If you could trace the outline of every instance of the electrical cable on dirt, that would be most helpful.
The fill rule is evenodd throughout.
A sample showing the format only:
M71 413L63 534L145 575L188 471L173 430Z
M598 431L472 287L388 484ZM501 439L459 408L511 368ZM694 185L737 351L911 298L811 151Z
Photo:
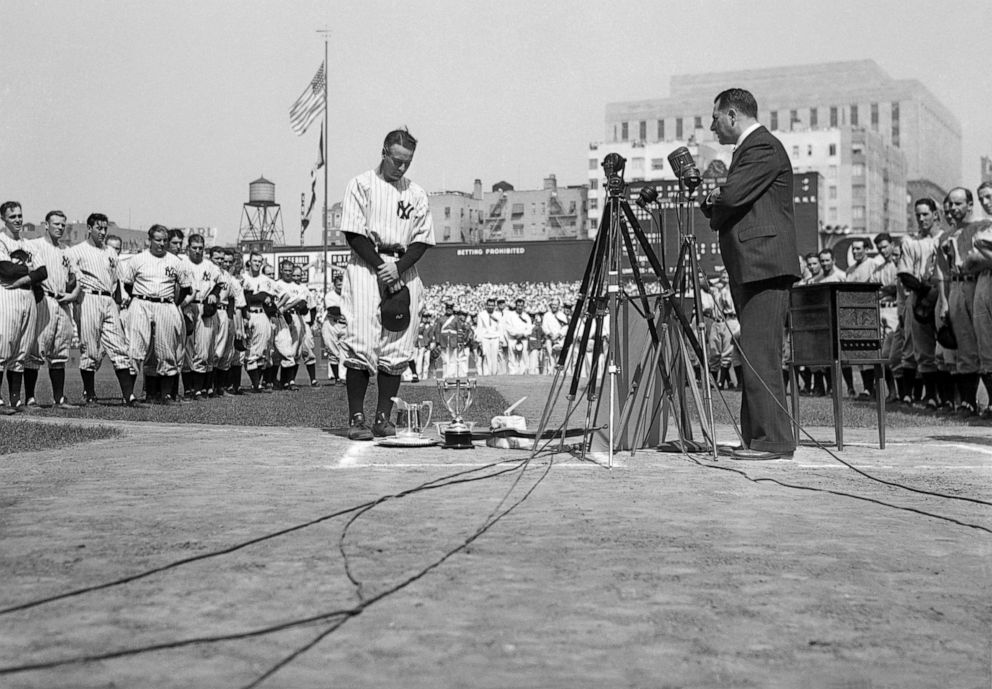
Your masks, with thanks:
M690 454L686 453L686 458L701 467L726 471L738 474L755 483L773 483L783 487L814 492L820 492L872 503L897 510L906 511L928 517L949 522L956 525L979 530L992 534L992 529L981 525L961 521L954 518L921 510L916 508L896 505L877 499L837 490L792 484L769 477L752 477L744 471L737 468L704 462Z
M554 463L553 454L548 460L543 472L518 500L505 509L497 513L492 513L475 532L466 538L463 542L403 581L362 602L354 608L354 614L337 622L275 664L243 689L254 689L259 686L268 678L310 649L339 628L350 618L356 616L375 603L396 593L418 580L470 545L504 517L509 514L530 497L530 496L549 474ZM503 504L519 482L519 477L505 493L500 503ZM533 458L529 457L518 467L521 475L525 472ZM358 515L354 515L341 532L344 539L344 532Z
M217 643L267 635L292 628L310 625L332 618L344 617L330 629L336 629L348 618L359 614L369 605L417 580L474 541L500 519L525 500L546 476L553 462L549 461L545 471L521 499L494 519L489 519L472 535L461 544L403 582L352 608L325 612L252 630L228 634L175 640L135 648L14 666L0 667L0 676L131 656L194 645ZM247 546L301 529L356 510L367 510L384 499L380 499L346 509L221 550L186 559L114 582L78 590L14 607L7 610L23 609L113 586L194 561L229 553ZM422 491L488 479L526 468L532 459L528 457L506 459L439 477L386 498L404 497ZM466 475L497 467L508 463L515 465L486 475L462 478Z
M765 380L756 375L756 377L770 397L780 409L784 411L789 418L802 433L807 438L819 449L827 453L831 458L860 475L868 479L882 484L920 494L951 500L955 500L992 507L992 502L966 496L958 496L917 488L893 481L882 479L854 466L840 457L827 447L814 438L791 414L784 404L779 400L772 393ZM731 337L737 346L743 362L752 372L756 371L741 347L737 334ZM717 390L719 396L724 399L723 391ZM793 394L797 394L797 391L793 390Z
M363 508L375 502L371 501L347 508L295 525L220 549L182 559L157 567L104 583L72 590L66 592L0 609L0 616L29 609L61 600L130 583L166 571L197 562L227 554L313 526ZM503 460L446 475L426 482L410 490L427 489L433 488L432 484L448 479L489 469L507 461L519 462L521 459Z

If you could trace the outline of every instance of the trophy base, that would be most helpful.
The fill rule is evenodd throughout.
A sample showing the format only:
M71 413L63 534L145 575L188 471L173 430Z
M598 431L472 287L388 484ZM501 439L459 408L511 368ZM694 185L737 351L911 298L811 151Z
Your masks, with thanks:
M447 449L473 449L472 436L472 432L467 428L450 428L444 431L444 443L443 447Z

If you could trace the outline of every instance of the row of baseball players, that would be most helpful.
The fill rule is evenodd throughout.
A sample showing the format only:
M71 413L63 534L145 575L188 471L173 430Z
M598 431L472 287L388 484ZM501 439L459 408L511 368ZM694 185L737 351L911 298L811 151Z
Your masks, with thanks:
M46 213L44 236L34 239L22 238L23 214L19 202L0 204L4 227L0 235L0 362L8 385L8 403L0 407L6 415L35 405L39 369L47 364L56 406L74 408L64 395L65 369L74 340L78 339L85 404L96 402L95 375L105 355L114 367L124 405L138 405L134 392L138 372L144 372L147 401L177 401L180 374L189 398L240 391L242 368L247 370L254 391L291 385L301 364L306 366L312 384L316 384L314 346L310 324L316 311L313 297L302 281L302 269L284 261L278 280L264 274L262 256L251 254L245 276L238 278L234 250L215 247L206 253L203 236L192 234L182 256L183 232L155 224L148 232L148 249L132 257L120 257L120 239L109 236L107 216L96 212L87 217L87 238L69 248L61 240L67 223L64 211Z

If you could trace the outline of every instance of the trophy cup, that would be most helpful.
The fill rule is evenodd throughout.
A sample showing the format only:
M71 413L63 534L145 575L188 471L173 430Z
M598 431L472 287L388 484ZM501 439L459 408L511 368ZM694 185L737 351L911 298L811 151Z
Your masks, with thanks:
M406 402L398 397L391 397L392 401L397 405L397 427L405 425L402 429L397 431L397 438L418 439L422 438L421 431L429 425L433 407L433 402L426 401L419 404Z
M452 421L447 424L438 424L438 431L444 435L445 447L455 449L473 449L472 440L471 425L464 421L464 415L474 402L477 385L477 379L454 378L456 379L438 379L436 383L443 403L451 415Z

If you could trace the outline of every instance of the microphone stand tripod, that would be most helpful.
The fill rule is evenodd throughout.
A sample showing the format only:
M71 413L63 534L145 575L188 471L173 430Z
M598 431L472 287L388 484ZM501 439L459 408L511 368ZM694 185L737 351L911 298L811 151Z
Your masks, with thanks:
M624 196L627 187L622 180L623 158L611 153L603 163L608 175L608 192L603 215L581 283L575 307L565 335L548 398L538 426L532 457L544 450L553 439L560 436L559 451L564 451L568 422L578 405L578 390L587 352L592 338L592 357L589 363L589 378L584 392L587 402L581 449L583 459L593 432L600 429L592 428L593 407L598 405L606 374L610 376L610 415L608 448L609 464L612 468L617 426L614 422L616 380L619 370L616 358L621 336L618 317L621 305L628 302L645 319L655 363L650 367L661 376L666 399L674 406L673 395L675 391L665 356L660 356L664 348L654 316L663 303L666 320L674 316L678 328L701 362L705 355L662 266ZM652 306L644 284L634 243L635 239L661 286L661 292ZM557 430L547 433L552 411L564 386L570 358L572 367L565 418ZM636 296L627 296L620 283L622 255L625 251ZM641 387L640 374L633 379L621 418L620 428L625 430L632 408L633 393ZM608 346L604 352L603 324L607 316L611 318ZM600 359L605 355L608 363L600 374ZM640 443L635 429L631 450ZM688 418L687 410L683 410L683 417Z

